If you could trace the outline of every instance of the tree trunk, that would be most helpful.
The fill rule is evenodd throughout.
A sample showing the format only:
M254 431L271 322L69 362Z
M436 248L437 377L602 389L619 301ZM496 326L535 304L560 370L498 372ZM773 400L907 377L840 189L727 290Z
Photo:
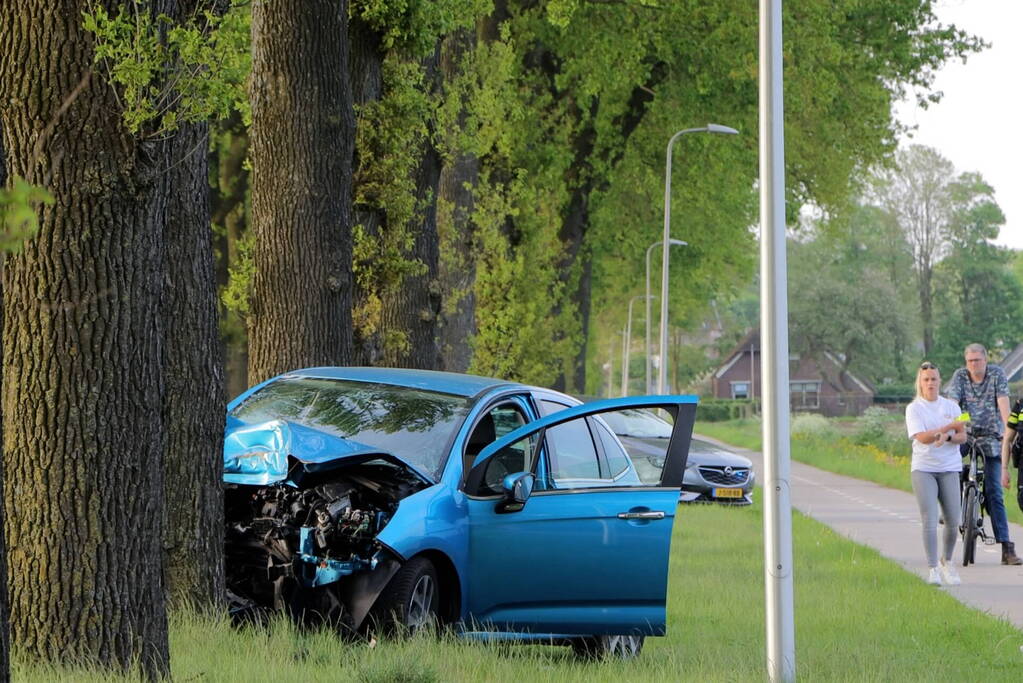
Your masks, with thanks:
M441 159L432 141L432 136L427 136L420 154L418 166L415 170L417 206L423 207L421 216L418 210L409 227L414 237L412 252L409 256L422 262L426 268L423 274L406 276L400 285L382 296L381 336L385 339L403 334L408 343L402 347L394 348L384 344L384 361L388 366L427 369L437 369L440 364L440 351L437 338L437 324L441 304L438 278L439 256L439 241L437 221L437 200L441 169ZM426 85L434 95L440 89L440 44L433 54L422 61L426 75Z
M39 235L9 259L4 270L3 393L5 477L4 504L18 514L6 519L9 573L18 577L10 593L12 637L22 652L45 661L91 662L125 669L139 662L151 679L169 674L167 626L162 575L163 453L162 300L168 157L166 143L136 141L125 132L112 88L90 72L93 67L93 43L80 27L84 1L25 0L0 5L0 92L5 93L3 131L10 172L47 187L57 201L41 211Z
M932 288L932 271L928 268L921 268L918 274L919 295L921 311L921 318L923 333L923 349L925 357L930 355L933 344Z
M383 51L378 33L360 19L353 18L349 26L349 42L350 48L349 75L354 105L358 106L381 99L383 95ZM357 365L376 365L381 359L383 351L379 331L369 332L366 326L360 326L353 334L353 354ZM378 239L381 231L385 225L385 219L382 211L363 206L355 206L353 223L360 225L366 234ZM371 292L357 284L354 293L354 308L361 309L366 306ZM356 147L353 151L352 169L354 173L359 167L359 151Z
M165 564L168 594L173 606L190 605L200 608L219 605L224 596L223 545L223 498L221 484L224 419L224 382L219 332L210 222L207 152L209 126L202 124L183 124L172 140L172 165L167 177L170 187L170 207L165 235L167 252L164 318L166 322L164 419L167 439L164 462L165 486Z
M474 207L473 189L478 183L480 165L478 157L456 153L454 158L442 167L438 185L439 204L444 210L438 214L438 229L441 246L438 268L438 283L442 306L438 327L438 343L441 356L440 369L463 373L468 369L472 355L470 341L476 332L475 319L475 300L473 288L476 267L473 252L474 229L471 218ZM475 49L476 39L472 30L461 30L448 37L442 46L440 67L444 82L452 82L460 75L460 64L465 55Z
M352 288L351 199L351 169L354 116L347 76L347 3L343 0L267 0L252 3L252 72L250 90L253 111L250 138L252 165L252 228L255 232L253 285L249 319L249 384L257 383L282 372L306 366L348 364L352 354L351 305Z
M9 648L9 624L8 595L6 575L6 549L4 527L3 466L2 444L3 440L3 427L2 412L0 412L0 683L8 683L10 679ZM7 175L3 141L3 117L0 115L0 189L5 188ZM0 285L0 338L2 338L2 285ZM2 282L3 256L0 254L0 282ZM3 360L2 344L0 344L0 368ZM2 385L0 385L0 396L2 396Z

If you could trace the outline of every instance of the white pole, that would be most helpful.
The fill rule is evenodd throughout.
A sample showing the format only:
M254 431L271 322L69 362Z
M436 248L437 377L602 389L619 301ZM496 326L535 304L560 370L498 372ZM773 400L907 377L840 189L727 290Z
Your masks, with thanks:
M786 236L785 218L781 0L760 0L760 42L759 46L760 116L761 314L761 381L765 480L763 484L765 542L766 660L770 681L787 683L795 680L795 661L791 510L789 477L790 471Z
M645 293L646 297L645 304L645 375L644 394L651 394L651 308L650 303L651 299L650 290L650 258L651 250L655 248L661 242L656 242L648 247L646 251L645 288Z
M623 397L627 395L628 368L628 356L629 334L628 326L625 326L621 332L623 340L622 359L621 396Z

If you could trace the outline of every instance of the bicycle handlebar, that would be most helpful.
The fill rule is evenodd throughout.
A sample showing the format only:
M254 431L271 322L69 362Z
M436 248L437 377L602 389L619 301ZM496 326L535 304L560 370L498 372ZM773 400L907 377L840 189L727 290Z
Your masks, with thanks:
M974 428L967 427L967 437L973 440L984 439L1002 440L1002 436L995 432Z

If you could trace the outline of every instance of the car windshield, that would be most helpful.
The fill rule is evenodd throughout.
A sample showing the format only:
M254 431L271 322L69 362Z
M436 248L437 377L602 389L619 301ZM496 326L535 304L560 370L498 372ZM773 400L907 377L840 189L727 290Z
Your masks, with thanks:
M649 411L633 409L618 411L600 415L609 425L616 435L643 438L671 438L673 426Z
M249 425L279 419L322 430L335 436L356 441L395 455L436 479L443 468L451 436L463 421L468 411L470 400L464 397L400 386L318 378L286 377L270 383L246 399L230 413Z

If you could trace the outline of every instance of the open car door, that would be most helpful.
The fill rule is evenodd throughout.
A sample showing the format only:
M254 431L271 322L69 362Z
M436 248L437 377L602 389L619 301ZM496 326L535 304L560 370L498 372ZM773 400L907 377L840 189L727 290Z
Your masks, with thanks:
M696 396L650 396L606 400L569 408L524 425L485 448L475 459L465 483L470 524L467 620L492 630L558 635L596 634L659 635L665 634L667 577L671 534L696 411ZM634 462L600 415L609 411L656 410L674 422L662 456Z

